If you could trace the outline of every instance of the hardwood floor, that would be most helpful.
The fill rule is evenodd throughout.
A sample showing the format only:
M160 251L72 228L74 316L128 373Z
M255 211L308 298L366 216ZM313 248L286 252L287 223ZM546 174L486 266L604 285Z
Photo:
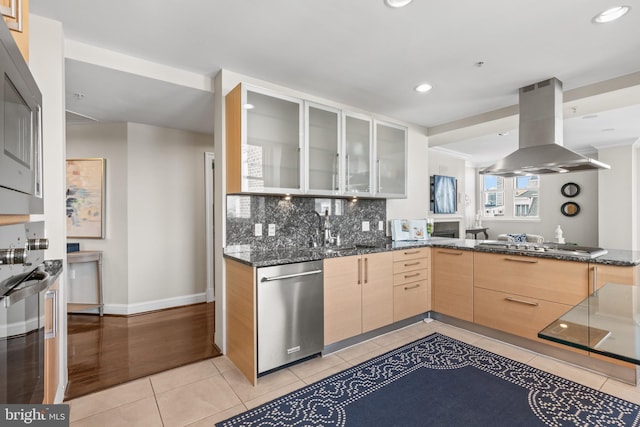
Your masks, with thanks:
M132 316L101 316L88 314L68 314L68 359L69 383L66 391L65 400L71 399L156 373L220 355L220 351L213 342L214 326L214 303L204 303Z

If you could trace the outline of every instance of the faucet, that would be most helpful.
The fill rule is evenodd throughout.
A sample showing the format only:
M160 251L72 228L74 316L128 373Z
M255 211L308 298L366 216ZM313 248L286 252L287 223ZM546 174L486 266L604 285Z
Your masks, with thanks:
M314 211L311 212L318 218L317 229L316 227L314 232L312 228L312 233L310 237L310 246L315 247L319 246L320 238L321 233L322 235L323 227L323 223L322 218L318 212L314 210Z
M325 214L323 227L324 233L324 240L323 242L324 246L328 246L334 243L334 239L331 234L328 210L325 210Z

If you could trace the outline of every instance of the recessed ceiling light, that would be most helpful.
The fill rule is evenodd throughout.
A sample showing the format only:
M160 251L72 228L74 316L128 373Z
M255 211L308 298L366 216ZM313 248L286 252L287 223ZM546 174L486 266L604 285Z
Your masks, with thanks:
M415 91L420 93L424 93L429 91L433 88L432 87L430 84L426 83L422 83L415 87Z
M247 103L243 105L243 108L247 110L253 109L256 107L253 104Z
M590 115L586 115L581 118L585 119L593 119L598 117L598 115L596 114L588 114Z
M413 0L385 0L385 4L390 7L395 8L400 8L405 6L409 4Z
M496 135L501 136L508 136L509 134L509 132L507 131L503 131L505 132L500 132Z
M619 6L608 9L595 16L593 19L593 23L606 23L614 21L620 18L629 12L631 8L631 6L624 5L626 6Z

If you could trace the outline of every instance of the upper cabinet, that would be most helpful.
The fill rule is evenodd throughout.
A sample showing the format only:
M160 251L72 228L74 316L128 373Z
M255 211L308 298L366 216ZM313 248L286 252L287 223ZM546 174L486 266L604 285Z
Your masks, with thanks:
M406 198L407 169L407 131L406 127L399 126L394 124L376 121L374 130L376 151L375 158L376 196L390 198Z
M28 62L29 51L28 28L28 0L0 0L0 11L18 46L26 62Z
M344 194L358 196L369 196L373 194L372 179L372 161L373 157L372 136L372 119L366 116L352 113L343 112L344 134Z
M307 173L306 178L308 193L316 195L339 195L341 190L340 144L341 138L341 112L337 109L308 102L305 105L306 155Z
M302 174L303 144L303 100L282 96L269 91L242 84L237 86L226 98L227 116L227 193L245 192L250 193L282 193L299 194L303 192Z
M226 139L227 193L307 194L312 195L400 198L406 197L407 128L395 124L377 121L366 115L348 112L241 83L226 96Z

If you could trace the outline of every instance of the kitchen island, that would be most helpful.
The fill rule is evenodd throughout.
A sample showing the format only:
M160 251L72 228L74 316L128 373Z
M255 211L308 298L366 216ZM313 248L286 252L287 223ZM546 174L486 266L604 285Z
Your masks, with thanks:
M574 251L541 251L485 245L486 241L470 239L432 238L424 241L368 242L347 247L274 249L264 250L248 247L230 248L225 251L227 267L227 354L254 384L257 379L255 361L258 328L256 321L256 270L263 267L311 261L323 260L327 273L324 278L325 354L430 317L606 373L627 382L635 382L635 372L628 365L612 367L611 359L597 360L588 351L571 349L538 337L538 332L579 303L592 292L608 282L640 284L640 252L608 249L606 253L593 257ZM389 263L389 267L374 276L380 282L388 284L377 291L375 313L388 313L372 327L367 326L366 313L361 311L367 299L362 286L350 293L349 304L344 304L348 287L361 278L360 266L371 265L379 266ZM406 273L394 269L415 264L417 270ZM415 290L415 298L403 298L400 291ZM402 261L404 253L422 258L418 260ZM390 256L374 262L368 258L386 253ZM402 282L417 274L415 284Z

